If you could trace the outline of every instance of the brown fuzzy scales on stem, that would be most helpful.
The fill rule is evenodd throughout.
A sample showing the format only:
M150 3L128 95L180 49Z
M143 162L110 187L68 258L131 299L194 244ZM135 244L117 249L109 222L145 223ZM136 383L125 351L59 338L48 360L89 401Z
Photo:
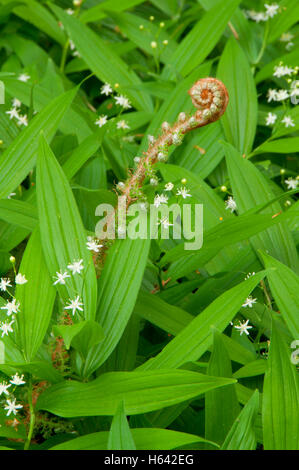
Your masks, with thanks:
M137 186L141 187L146 175L146 166L155 164L159 159L160 149L178 144L181 136L197 128L202 127L216 121L222 116L226 109L229 100L227 90L222 82L214 78L205 78L197 81L188 92L194 105L198 109L192 116L188 116L181 112L176 123L172 127L166 123L162 123L162 134L157 140L150 144L148 149L140 160L136 170L126 182L122 192L127 198L128 207L133 199L130 193L132 188Z

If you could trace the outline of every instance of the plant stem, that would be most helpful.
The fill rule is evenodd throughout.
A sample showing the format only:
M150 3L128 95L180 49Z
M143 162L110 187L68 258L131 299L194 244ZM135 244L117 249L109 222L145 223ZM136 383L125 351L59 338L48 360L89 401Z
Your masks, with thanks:
M69 40L68 38L64 45L62 52L61 60L60 65L60 70L62 74L64 71L67 55L69 44Z
M28 435L27 434L27 439L24 446L24 450L28 450L29 449L34 429L35 419L35 417L34 408L32 400L32 379L31 376L28 382L28 401L30 413L30 419Z

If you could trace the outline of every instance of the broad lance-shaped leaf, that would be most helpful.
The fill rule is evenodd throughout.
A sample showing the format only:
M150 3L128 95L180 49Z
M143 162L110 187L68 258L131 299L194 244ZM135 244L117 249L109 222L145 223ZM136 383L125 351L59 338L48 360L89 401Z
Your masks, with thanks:
M226 111L221 120L221 121L227 140L237 148L242 153L248 154L251 150L255 136L257 121L257 95L253 75L248 61L242 49L235 38L233 36L227 43L220 60L217 75L225 84L228 90L229 96L229 103Z
M231 145L227 143L223 143L225 151L229 177L239 213L241 214L261 204L264 204L273 200L275 196L266 178L255 166L252 162L242 157L238 151ZM298 257L295 244L291 233L286 223L280 223L251 238L250 240L255 250L262 249L291 268L296 272L298 271ZM267 207L262 213L275 215L281 213L281 207L278 201Z
M50 103L39 113L35 116L26 128L18 136L8 148L0 157L0 198L5 198L24 180L30 170L34 167L36 159L38 146L38 137L41 131L43 131L46 139L50 141L55 134L61 120L72 102L77 91L77 87L69 91L60 95Z
M212 333L211 326L213 326L222 332L238 311L251 292L263 278L266 272L260 272L229 290L220 296L186 326L175 338L171 340L159 354L142 365L138 370L150 370L166 368L177 368L189 361L195 361L199 359L203 353L205 353L212 344Z
M124 401L126 414L131 415L150 412L159 409L194 398L212 389L235 383L237 380L209 376L194 372L182 370L163 370L159 371L113 372L103 374L96 379L88 383L83 383L75 381L66 381L62 384L54 385L39 396L37 403L37 410L46 410L59 416L66 417L95 416L114 416L120 401Z
M177 48L171 59L165 68L162 74L164 79L168 79L174 77L179 74L185 77L194 69L204 61L204 60L213 49L219 40L225 29L229 20L240 2L240 0L227 0L224 8L221 0L219 0L216 5L207 12L196 24L190 32L186 35Z
M223 450L255 450L257 442L254 428L254 424L258 413L259 405L259 393L257 389L252 395L252 396L246 404L235 421L228 434L221 448Z
M81 23L78 19L71 16L55 5L51 3L51 8L63 24L66 30L83 59L91 70L101 80L112 84L119 83L120 87L119 89L120 93L124 92L132 102L137 109L147 111L153 111L153 107L152 102L148 94L129 88L133 85L140 85L141 82L139 78L106 42L104 43L98 34L93 31L87 26Z
M84 268L80 274L76 273L65 280L65 286L56 284L64 301L70 299L74 300L77 296L82 297L84 308L84 317L87 321L95 318L97 285L95 271L91 256L86 246L86 235L74 197L66 177L42 134L41 134L37 167L37 197L42 245L47 265L51 276L60 271L65 272L69 264L82 259Z
M103 328L105 336L104 340L99 344L91 349L87 357L84 369L84 375L88 376L102 364L112 352L120 339L132 313L138 294L147 260L150 244L149 238L144 240L140 239L132 240L128 238L124 240L116 240L113 246L110 250L106 259L104 268L99 281L97 315L97 320Z
M299 277L289 268L272 257L262 252L262 258L267 269L267 277L269 281L271 292L273 295L276 303L290 331L295 339L299 339Z
M147 428L133 428L131 431L137 450L167 450L198 442L207 442L199 436L167 429ZM105 431L85 435L54 446L49 450L107 450L107 446L109 434L110 433Z
M124 403L122 401L118 407L116 412L113 418L108 439L108 450L136 450L136 448L128 422L125 413L124 407Z
M205 435L206 439L222 444L235 419L240 411L235 385L230 386L217 389L207 392L205 396ZM208 367L207 374L212 376L232 378L232 369L230 359L220 333L215 329L213 329L213 348Z
M25 358L29 363L34 358L45 336L51 317L56 292L45 261L41 243L39 230L35 229L31 236L24 252L19 270L26 278L28 282L22 285L18 285L16 291L16 297L20 304L20 310L17 315L18 332L17 335L19 345L23 352Z
M283 337L282 338L273 319L272 328L272 333L269 351L268 367L265 375L263 393L263 407L262 411L263 423L264 446L265 450L299 450L299 378L296 366L292 363L291 358L292 349L288 348Z

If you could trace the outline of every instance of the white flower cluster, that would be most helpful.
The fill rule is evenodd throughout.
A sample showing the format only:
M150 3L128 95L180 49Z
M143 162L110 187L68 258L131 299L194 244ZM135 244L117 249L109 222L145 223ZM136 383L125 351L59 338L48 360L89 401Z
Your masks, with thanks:
M14 385L15 387L23 385L27 382L24 381L24 375L20 376L17 372L15 375L11 376L9 383L5 381L1 382L0 383L0 397L3 395L5 399L4 405L4 409L6 412L6 416L10 416L10 414L16 415L19 409L21 409L24 407L20 404L16 404L16 399L13 395L8 389L12 386Z
M225 208L227 211L229 208L232 214L237 209L237 205L233 197L229 196L227 200L225 202Z
M20 304L12 294L8 291L8 287L12 287L11 280L7 278L0 278L0 291L6 292L11 296L11 300L7 300L4 306L1 307L1 310L6 310L6 314L10 319L0 323L0 331L2 332L1 337L8 336L8 334L13 332L12 326L15 322L15 316L20 310ZM18 273L15 277L15 285L22 285L28 282L24 274Z
M20 125L28 126L28 122L27 115L21 115L20 113L20 109L22 105L21 101L20 101L16 98L15 97L12 101L12 108L5 112L8 114L10 118L11 119L15 118L17 120L17 124ZM20 81L20 77L21 77L20 75L19 79Z
M291 127L295 127L295 123L291 116L286 116L280 121L280 125L282 123L284 124L286 128ZM266 117L266 124L267 126L274 125L277 119L277 115L270 112L269 112Z
M258 23L260 22L264 22L272 18L277 14L279 9L279 5L275 3L270 5L264 3L265 11L259 12L254 11L256 10L245 10L244 13L247 18L252 20Z
M132 107L128 98L123 95L117 95L113 97L117 105L121 106L125 111L125 109L129 109ZM105 83L101 88L101 89L100 93L103 95L108 96L113 94L113 90L110 84L109 83ZM108 116L106 115L100 115L95 122L95 124L100 128L107 124L108 120ZM130 129L130 127L127 122L128 121L123 120L119 120L116 125L117 129Z
M283 33L280 38L280 41L286 43L285 49L289 51L294 45L294 42L293 44L292 40L294 37L294 35L289 32L285 32L287 33Z

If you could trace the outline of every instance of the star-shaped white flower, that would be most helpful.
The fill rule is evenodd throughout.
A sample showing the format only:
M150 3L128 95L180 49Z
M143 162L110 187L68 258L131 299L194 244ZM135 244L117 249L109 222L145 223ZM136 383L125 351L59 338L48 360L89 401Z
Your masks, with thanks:
M297 189L298 183L299 185L299 181L296 179L290 178L287 180L285 180L285 184L286 184L289 190L293 190Z
M157 194L154 199L154 205L157 209L161 204L164 204L168 202L168 197L162 194L160 195Z
M69 7L66 11L67 14L69 15L73 15L74 14L74 10L70 8Z
M24 375L19 376L17 372L15 375L11 377L10 384L16 385L17 386L22 385L26 383L23 379L24 379Z
M80 302L80 297L78 296L73 300L69 300L70 304L65 307L66 311L68 309L72 310L72 313L74 316L77 310L82 311L83 311L83 304L84 303Z
M269 112L266 118L266 124L267 126L275 124L275 123L277 119L277 115L270 112Z
M7 409L7 414L5 415L9 416L12 412L14 416L15 415L17 414L18 410L23 408L23 406L19 404L16 404L16 399L11 399L13 400L7 399L6 402L7 403L4 408L6 411Z
M100 250L103 246L102 244L97 243L97 241L91 237L88 237L88 242L87 240L86 245L89 251L99 252Z
M286 75L291 75L295 70L287 66L279 65L281 66L275 66L273 76L278 77L278 78L282 77Z
M7 315L10 316L10 315L18 313L20 305L20 302L17 302L15 298L11 301L7 301L6 305L0 308L7 311Z
M18 125L24 125L25 127L28 126L28 120L27 115L19 115L17 119L18 121Z
M53 285L59 284L64 285L66 284L65 279L70 277L70 275L66 272L62 273L60 270L60 272L56 272L56 278L53 276L54 279L56 279Z
M225 208L226 210L230 209L232 214L237 208L237 205L234 199L232 198L234 197L229 196L227 200L225 202L225 206L226 206Z
M283 101L287 99L288 97L289 99L289 92L287 90L283 89L282 89L278 91L276 95L276 101Z
M4 337L4 335L9 335L7 334L13 332L12 325L14 322L14 320L10 321L12 322L4 322L0 324L0 329L2 332L1 338L2 337Z
M7 390L10 386L11 388L11 384L7 384L6 382L2 382L1 384L0 382L0 397L2 394L9 395L9 391Z
M183 199L186 199L188 197L192 197L192 196L189 192L189 191L186 187L182 187L178 189L176 193L177 196L182 196Z
M170 191L174 188L174 184L171 182L170 182L166 184L165 187L165 191Z
M0 281L0 291L7 291L7 287L12 287L10 279L6 278L1 278Z
M285 116L282 120L281 122L284 123L286 128L291 127L295 127L295 124L293 120L290 116Z
M20 273L18 273L15 278L15 284L21 285L27 283L28 281L25 276L26 275L24 275Z
M72 274L79 273L80 275L81 270L85 269L84 268L83 263L83 259L79 259L81 260L75 261L67 266L72 272Z
M237 325L234 327L240 331L240 335L241 337L244 332L246 335L250 335L249 334L248 330L252 328L252 326L248 325L249 321L248 319L246 322L242 323L240 321L239 325Z
M129 100L125 96L121 95L117 96L114 97L114 98L117 104L125 109L127 109L131 108L131 106Z
M257 299L252 297L253 296L249 296L242 305L242 307L247 307L252 308L253 304L255 304L257 301Z
M25 73L23 73L18 76L18 80L23 82L27 82L31 77Z
M109 83L105 83L101 88L101 92L100 93L107 96L113 92L113 90L110 84Z
M130 127L126 121L124 120L120 120L117 124L117 129L129 129Z
M267 99L268 97L267 101L269 102L273 101L277 101L277 93L278 93L276 89L269 89L267 95Z
M5 113L9 115L10 119L16 118L17 119L19 118L19 114L17 109L15 108L13 108L9 110L5 112Z
M280 41L283 42L287 42L291 41L294 37L294 35L289 32L288 32L281 34Z
M107 115L103 115L99 117L95 122L96 125L101 128L102 127L106 124L108 120L108 116Z
M13 108L20 108L22 104L22 103L19 99L15 98L13 98L12 103Z
M174 225L168 221L170 220L166 217L164 217L158 221L157 225L161 225L160 224L165 228L169 228L167 227L172 226Z
M279 5L277 4L270 4L272 5L265 4L266 12L267 17L272 18L278 13Z

